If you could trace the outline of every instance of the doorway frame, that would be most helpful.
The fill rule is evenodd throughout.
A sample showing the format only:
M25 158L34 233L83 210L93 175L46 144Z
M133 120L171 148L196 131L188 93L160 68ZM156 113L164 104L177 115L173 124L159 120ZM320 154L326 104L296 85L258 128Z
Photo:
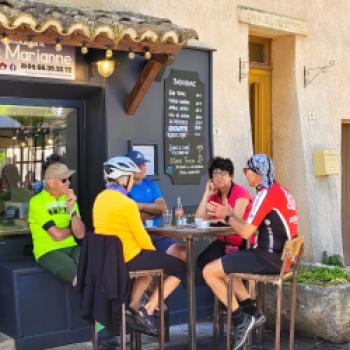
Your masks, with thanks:
M271 39L254 35L249 35L248 39L249 55L249 73L248 80L250 116L252 135L252 145L254 153L265 153L272 156L273 150L272 119L272 111L271 107L272 103L271 94L272 73L271 50ZM256 44L260 46L262 50L262 60L258 61L254 60L254 56L250 52L250 48L251 44ZM259 85L255 88L254 117L252 114L252 103L251 88L254 83Z
M54 107L72 108L77 110L77 115L77 173L79 176L77 197L79 198L79 202L84 203L86 202L86 191L84 190L86 187L86 178L84 169L86 169L85 144L85 123L86 125L85 116L85 104L83 100L55 99L38 98L16 97L4 97L0 96L0 105L10 105L31 106Z
M344 137L344 133L345 125L348 129L349 137L349 142L350 140L350 119L343 119L341 122L341 162L342 166L341 181L341 224L343 251L344 261L345 265L350 265L350 221L348 225L345 225L345 220L349 220L349 216L347 212L346 213L346 208L349 208L350 198L350 174L346 174L346 168L350 168L350 143L348 147L349 148L349 152L346 152L344 145L345 142ZM347 186L349 195L346 199L344 186Z

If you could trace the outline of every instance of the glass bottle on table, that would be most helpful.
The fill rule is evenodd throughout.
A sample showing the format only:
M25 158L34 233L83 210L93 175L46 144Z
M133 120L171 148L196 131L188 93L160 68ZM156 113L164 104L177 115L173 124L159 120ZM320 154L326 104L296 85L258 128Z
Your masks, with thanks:
M178 198L177 196L177 203L176 205L175 212L176 226L182 226L183 224L184 211L183 208L182 203L180 195Z

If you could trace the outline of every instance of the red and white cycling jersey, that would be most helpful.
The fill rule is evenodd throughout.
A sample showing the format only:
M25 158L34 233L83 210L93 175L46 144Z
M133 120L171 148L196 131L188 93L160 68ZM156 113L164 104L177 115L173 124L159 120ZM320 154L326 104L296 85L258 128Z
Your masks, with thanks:
M265 189L260 190L254 200L251 212L248 217L247 222L258 227L255 247L262 256L271 262L280 265L280 255L283 249L285 241L297 237L298 233L298 218L295 200L289 191L275 181L269 190Z

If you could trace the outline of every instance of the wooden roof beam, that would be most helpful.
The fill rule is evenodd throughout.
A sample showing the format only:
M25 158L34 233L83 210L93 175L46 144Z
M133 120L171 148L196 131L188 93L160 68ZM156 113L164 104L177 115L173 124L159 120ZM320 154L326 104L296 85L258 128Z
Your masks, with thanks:
M129 115L133 115L136 111L153 82L161 71L164 66L165 65L170 63L174 61L174 56L162 55L154 55L145 65L139 77L132 90L128 96L126 100L125 108L125 112Z

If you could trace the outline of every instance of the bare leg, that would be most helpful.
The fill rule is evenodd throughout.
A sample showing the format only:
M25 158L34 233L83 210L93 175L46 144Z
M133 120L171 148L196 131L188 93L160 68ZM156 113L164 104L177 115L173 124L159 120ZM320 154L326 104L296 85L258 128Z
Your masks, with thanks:
M77 276L75 276L72 282L72 286L75 287L77 284Z
M141 276L143 277L139 277L134 280L133 286L130 299L130 307L137 311L140 307L140 300L143 294L147 288L151 281L151 276Z
M164 284L164 300L174 291L179 284L180 283L180 279L174 276L170 276L165 279ZM149 301L145 306L148 315L153 315L154 311L158 306L158 293L157 288L154 292L153 290L151 297Z
M185 246L178 244L173 244L167 249L166 254L173 256L183 261L184 262L186 262L186 250Z
M203 270L203 276L207 284L222 303L227 306L227 298L228 288L227 284L226 275L223 269L221 259L217 259L210 263L205 266ZM236 296L236 292L240 297L247 295L249 296L242 282L241 283L237 282L239 283L235 286L234 293L232 293L232 311L235 311L239 306Z
M233 291L239 301L242 301L247 299L250 298L250 295L245 286L242 280L237 278L234 278L233 281Z

